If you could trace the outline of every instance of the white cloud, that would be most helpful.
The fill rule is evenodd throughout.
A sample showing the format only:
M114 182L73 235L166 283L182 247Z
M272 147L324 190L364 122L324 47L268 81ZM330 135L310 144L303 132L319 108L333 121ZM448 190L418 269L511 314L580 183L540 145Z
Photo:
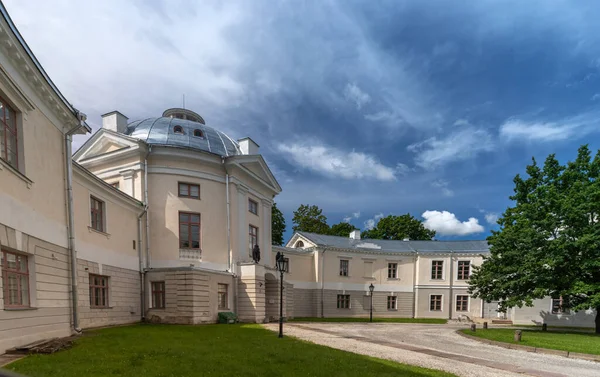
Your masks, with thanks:
M449 188L449 183L443 179L439 179L431 183L431 186L435 188L439 188L442 192L443 196L450 197L454 196L454 191Z
M526 141L530 142L534 141L545 142L568 140L586 135L593 132L597 132L600 124L600 115L596 112L589 112L555 121L526 121L514 118L508 120L500 126L500 136L508 141Z
M411 169L408 166L408 165L402 163L398 163L396 166L396 171L397 175L404 176L405 176L409 173Z
M485 219L488 224L492 225L496 225L498 218L499 220L499 215L496 213L491 213L491 212L485 214Z
M344 96L348 101L353 102L359 111L362 107L362 106L369 102L371 99L368 93L363 92L355 83L348 83L344 90Z
M595 94L591 97L592 102L593 101L600 100L600 93L597 93Z
M426 219L423 224L426 228L436 231L439 235L468 235L476 233L480 233L484 231L484 227L480 225L478 219L472 217L467 220L469 221L460 222L453 213L446 211L428 211L423 212L422 217Z
M358 219L360 216L360 211L356 212L355 211L352 215L348 216L343 219L343 222L349 223L352 219Z
M407 146L408 150L416 153L415 160L416 165L429 170L437 168L451 162L465 160L475 157L479 153L492 151L495 147L491 136L486 130L470 128L462 128L442 138L433 137L418 143Z
M369 219L364 222L364 229L366 230L370 230L374 228L379 219L383 218L384 216L383 212L378 214L376 214L373 218Z
M306 144L292 143L294 144L281 144L276 148L281 154L291 162L301 167L327 176L336 177L347 179L375 179L381 181L392 181L396 179L396 172L395 168L386 166L379 162L376 157L364 153L352 151L349 152L326 146L318 143Z

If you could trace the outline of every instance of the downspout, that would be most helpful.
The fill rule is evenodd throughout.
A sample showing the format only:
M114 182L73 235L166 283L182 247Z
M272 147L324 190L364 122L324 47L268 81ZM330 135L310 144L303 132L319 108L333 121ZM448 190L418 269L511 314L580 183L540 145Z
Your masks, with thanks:
M415 255L413 273L413 318L417 318L417 295L418 293L416 285L417 283L417 275L418 271L417 266L418 260L419 254L418 256L418 251L415 251Z
M321 296L321 318L324 318L324 286L325 268L324 264L325 258L325 254L326 248L323 248L323 250L321 254Z
M65 135L65 158L67 197L67 208L68 226L67 230L68 240L68 250L70 257L71 289L73 328L75 332L80 333L81 329L79 326L78 303L77 270L77 258L75 244L74 215L73 196L73 190L72 183L73 179L72 160L72 135L84 126L86 115L77 111L77 116L79 121L78 125L70 130Z
M145 287L144 280L145 282L144 273L144 267L142 249L142 218L146 213L148 209L144 208L143 212L140 213L138 217L138 243L137 247L138 251L139 266L140 280L140 299L141 317L141 321L144 322L145 318Z
M146 218L146 232L145 265L146 269L150 268L150 228L148 211L149 207L148 190L148 157L151 152L152 146L148 144L148 150L144 159L144 199Z
M230 235L231 231L230 226L230 209L229 186L229 176L227 168L225 164L225 160L222 156L222 163L224 167L226 174L226 180L225 184L226 188L226 215L227 215L226 219L227 223L226 222L227 228L227 244L228 262L227 267L228 265L228 270L232 273L234 273L232 263L232 259L231 244Z
M454 251L450 251L450 267L449 288L449 294L450 296L448 302L449 300L449 314L448 318L452 320L452 314L453 294L453 257Z

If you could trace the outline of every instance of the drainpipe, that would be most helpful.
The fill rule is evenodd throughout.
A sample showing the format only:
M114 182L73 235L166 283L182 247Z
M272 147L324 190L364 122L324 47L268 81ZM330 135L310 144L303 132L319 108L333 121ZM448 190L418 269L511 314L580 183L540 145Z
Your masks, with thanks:
M325 258L325 254L326 248L323 248L323 250L321 254L321 318L324 318L324 286L325 268L324 264Z
M450 296L448 302L449 300L449 314L448 318L452 320L452 314L453 294L453 257L454 251L450 251L450 271L449 284L450 282L449 289L449 294Z
M77 258L75 244L74 215L72 179L73 181L72 160L72 135L80 129L85 126L84 123L87 117L84 113L77 112L79 124L70 130L65 135L65 164L66 172L67 206L68 228L67 227L68 241L68 251L70 256L71 290L73 325L74 332L82 332L79 326L78 303L77 270Z
M414 263L413 274L413 318L417 318L417 295L418 293L416 285L417 285L417 275L418 271L417 266L418 260L419 254L418 256L418 251L415 251Z
M144 267L142 249L142 218L146 213L148 209L144 208L143 212L140 213L138 217L138 243L137 247L138 251L139 266L140 280L140 299L141 317L141 321L144 322L145 318L145 288Z
M229 175L225 164L225 160L222 156L222 163L224 167L226 174L226 212L227 218L226 216L227 226L227 246L228 264L227 264L229 272L234 273L232 263L232 257L231 244L230 235L231 231L230 226L230 209L229 186Z
M151 152L152 146L148 144L148 150L144 159L144 200L146 216L146 232L145 265L146 269L151 267L150 266L150 228L148 211L149 207L148 190L148 157Z

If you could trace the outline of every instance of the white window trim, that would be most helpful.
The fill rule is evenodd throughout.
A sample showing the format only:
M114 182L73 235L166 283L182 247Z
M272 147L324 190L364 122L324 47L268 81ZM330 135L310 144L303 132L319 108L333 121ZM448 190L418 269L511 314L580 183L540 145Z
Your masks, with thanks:
M561 312L559 313L553 313L553 301L555 300L554 298L550 297L550 307L549 312L551 315L562 316L572 316L574 313L570 308L568 313ZM560 299L555 299L558 300Z
M399 263L397 262L387 262L387 266L386 264L387 270L386 272L387 280L399 280L398 275L399 277L399 270L398 272ZM394 264L396 265L395 272L395 276L393 277L389 277L389 270L390 264Z
M471 306L471 296L467 294L461 293L463 294L459 293L454 295L454 306L453 310L456 312L461 313L466 313L470 312ZM466 296L468 297L467 304L467 310L464 311L460 310L460 311L456 309L457 300L457 296Z
M391 294L386 296L386 307L388 311L397 311L398 309L398 296L395 294ZM394 297L396 298L394 302L394 308L387 308L387 304L389 299L389 297Z
M373 271L374 263L375 259L365 259L363 258L364 261L363 266L363 278L368 279L375 279L374 274L374 269ZM371 265L371 276L367 276L367 274L365 274L365 268L367 263L370 263Z
M471 259L466 259L462 258L464 259L457 259L455 263L456 263L455 267L456 275L456 279L454 279L458 282L465 282L469 281L472 274L473 260ZM463 262L465 261L469 262L469 272L468 279L459 279L458 276L458 264L459 262Z
M431 293L433 294L429 294L428 306L429 312L443 313L444 311L444 299L445 295L443 294L439 294ZM440 296L441 296L441 306L440 304L441 310L431 310L431 299L433 295Z
M340 277L347 278L351 276L350 273L350 259L340 258L340 262L338 266L338 276ZM345 260L348 262L347 269L347 275L342 275L341 273L342 269L341 267L341 263L344 259Z
M446 281L446 269L447 261L444 259L430 259L428 272L429 280L432 282ZM442 261L442 279L433 279L432 276L432 272L433 262L436 261Z

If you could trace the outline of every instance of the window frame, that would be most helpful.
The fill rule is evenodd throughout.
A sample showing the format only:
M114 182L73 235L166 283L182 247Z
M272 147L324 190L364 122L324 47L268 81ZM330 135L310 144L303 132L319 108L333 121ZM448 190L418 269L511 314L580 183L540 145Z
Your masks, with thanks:
M151 284L152 306L152 309L166 309L166 286L165 281L152 281Z
M388 262L388 280L398 279L398 263L396 262ZM393 272L393 276L390 276L390 272ZM391 266L393 265L394 267L392 268Z
M184 131L183 127L179 125L175 125L173 128L173 133L176 134L183 135L185 134Z
M194 129L193 134L194 137L203 138L204 138L204 132L202 130L198 129ZM199 135L196 134L199 133Z
M19 127L17 119L17 115L18 113L13 106L9 104L7 100L2 96L0 96L0 103L4 106L4 110L0 119L0 127L4 130L2 140L0 140L0 144L4 145L4 151L0 151L0 158L10 166L20 172L19 155L19 144L20 140L19 133ZM15 151L10 150L14 155L15 160L13 165L9 159L8 147L9 133L12 135L11 140L12 141L14 137L14 145ZM14 129L11 129L9 124L6 121L6 117L7 109L10 114L12 111L12 120Z
M94 195L90 195L90 227L94 230L99 232L106 233L106 203ZM98 208L94 208L94 203L98 203ZM99 213L99 219L97 218Z
M4 307L9 309L22 308L31 308L31 289L29 265L29 256L25 254L10 251L3 249L0 250L1 258L0 269L2 272L3 287ZM10 304L10 299L8 279L9 275L16 275L18 298L19 303L15 304ZM16 256L25 258L25 271L21 270L18 261L16 264L16 268L14 269L8 267L8 254ZM27 303L23 303L21 278L24 277L27 283Z
M178 227L179 245L179 249L201 250L202 246L202 234L201 227L202 221L201 214L193 212L179 211L178 214ZM181 234L181 227L183 224L187 224L188 239L187 237L188 246L183 246L183 242ZM194 225L198 225L198 247L192 247L193 242L192 235L192 228ZM181 215L187 215L189 221L185 222L182 222ZM198 216L198 222L192 222L192 216Z
M201 196L200 185L198 184L186 182L178 182L178 197L183 198L187 198L191 199L200 200ZM196 187L198 192L198 196L192 196L192 187ZM186 194L182 194L182 187L186 187L187 189L187 196Z
M469 312L470 302L470 297L469 295L457 294L455 297L455 311L458 312ZM465 305L463 310L463 306L459 307L459 303Z
M339 268L339 276L348 277L349 275L349 268L350 260L348 259L340 259ZM342 265L345 264L345 267Z
M229 285L224 283L218 283L217 288L217 294L218 310L228 310L229 308ZM223 302L222 295L224 295L224 301L225 305L223 307L222 304ZM223 286L225 287L225 291L224 292L220 291Z
M470 279L471 265L471 261L469 260L461 260L457 261L457 280L468 280Z
M436 312L442 312L443 310L443 294L430 294L429 297L429 311L431 312L435 311ZM436 305L431 305L434 304L434 300L433 302L434 297L439 297L439 300L436 299L435 302L436 304L439 303L439 309L437 308L438 306Z
M109 308L109 277L104 275L94 274L90 273L88 277L89 277L89 290L90 304L90 308L95 309L104 309ZM105 299L103 305L95 305L95 300L96 296L95 291L96 288L99 288L102 293L102 297ZM101 285L93 284L93 278L101 278L100 282L105 281L105 285L99 284Z
M259 228L251 224L249 224L248 233L249 238L248 240L249 250L249 254L252 258L252 251L255 245L259 245ZM254 230L256 234L253 233ZM251 242L254 241L256 242Z
M430 280L444 280L444 260L431 260L430 276ZM436 263L440 262L440 267L436 266ZM440 277L436 277L438 276L438 271ZM435 274L434 276L434 272L435 270Z
M563 308L563 303L568 303L568 297L560 296L556 298L551 297L551 311L550 309L551 314L560 315L568 315L572 314L570 309L567 307ZM558 301L558 305L556 311L555 308L555 301Z
M337 309L351 309L350 300L350 295L348 294L337 294Z
M259 216L258 209L258 202L254 200L249 198L248 201L248 211L253 214L257 216ZM252 210L253 208L254 206L254 211Z
M392 296L387 296L387 310L393 311L394 310L398 310L398 303L397 296L391 295ZM391 306L389 305L392 304Z

